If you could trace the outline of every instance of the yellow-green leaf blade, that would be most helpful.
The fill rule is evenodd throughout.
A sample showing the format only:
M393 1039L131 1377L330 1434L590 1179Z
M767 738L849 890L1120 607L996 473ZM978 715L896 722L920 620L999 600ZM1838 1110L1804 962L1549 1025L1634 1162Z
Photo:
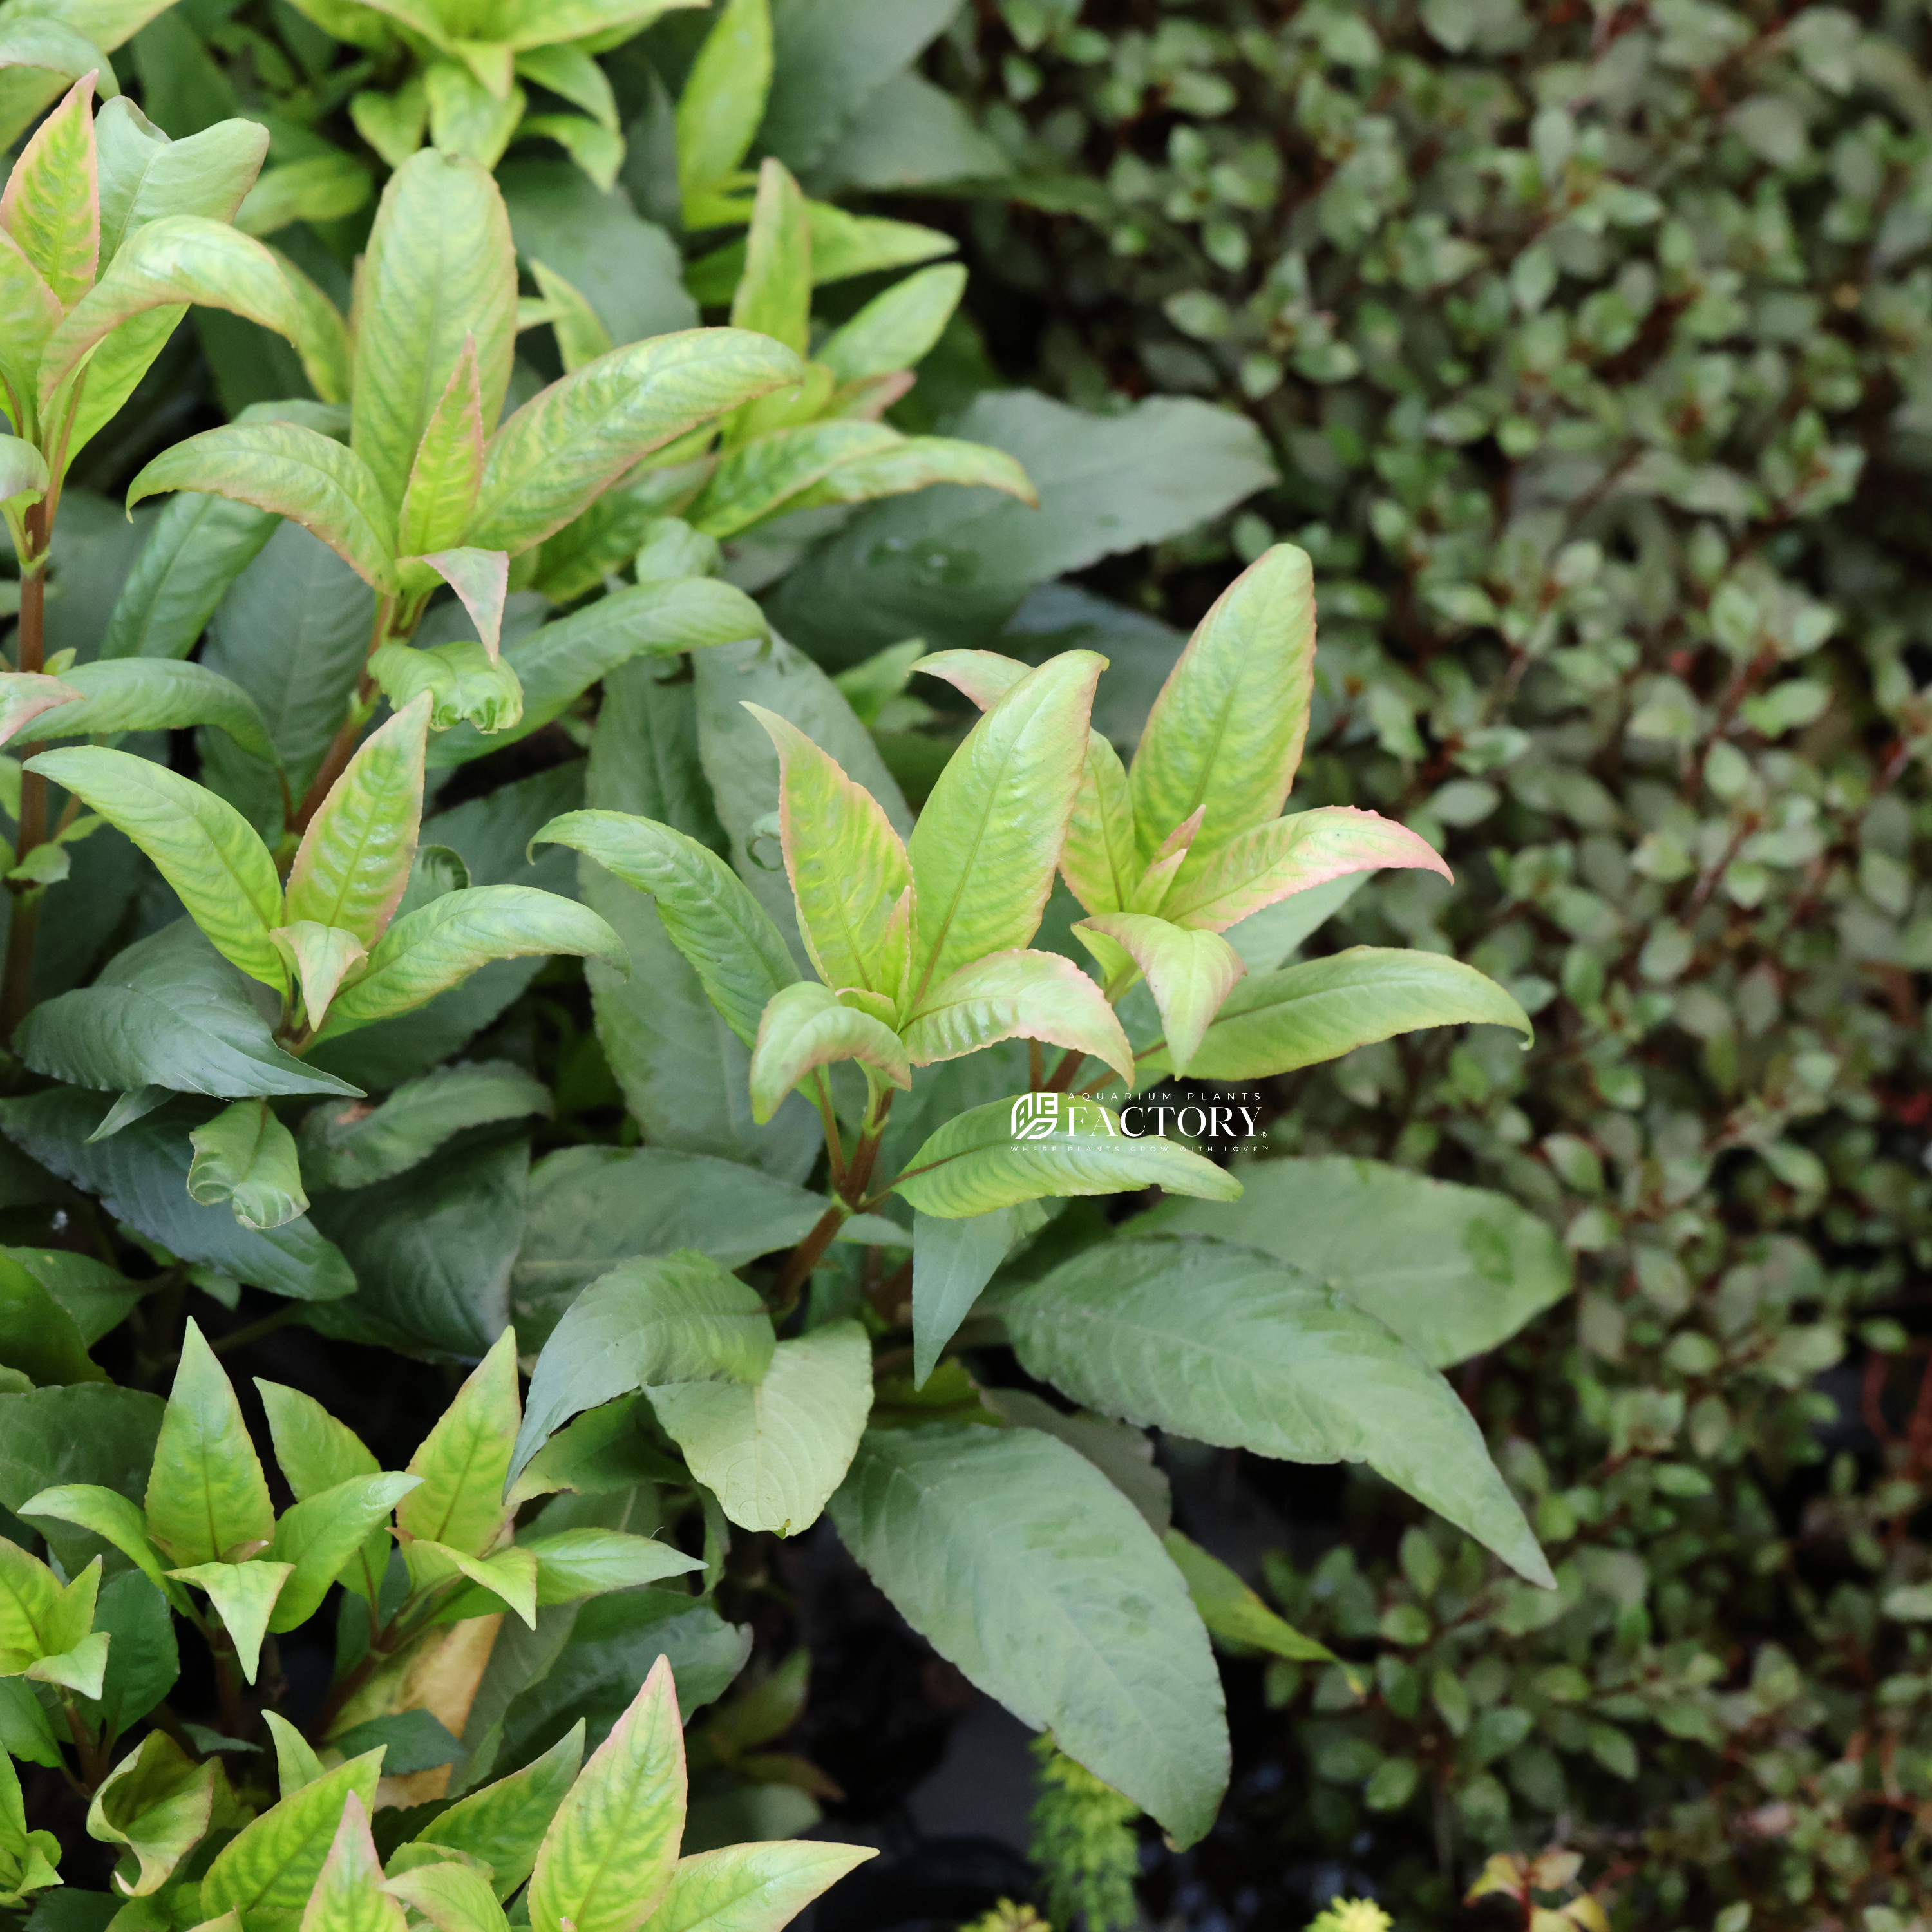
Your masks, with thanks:
M44 119L14 164L0 203L0 222L64 308L70 308L94 283L98 256L100 222L93 106L93 76L79 79L55 110Z
M180 1358L163 1419L145 1500L149 1534L178 1564L190 1565L218 1562L234 1550L264 1548L273 1537L275 1521L267 1485L231 1384L192 1318L185 1325Z
M1189 932L1152 915L1118 913L1095 916L1075 926L1074 932L1094 952L1112 982L1112 968L1116 948L1146 977L1162 1018L1170 1069L1177 1077L1188 1072L1202 1036L1233 986L1246 974L1246 965L1232 946L1214 932Z
M397 548L399 556L419 556L458 544L472 512L482 478L485 437L478 358L473 332L466 334L461 352L426 425L412 462L402 497Z
M510 1471L510 1454L521 1420L514 1331L506 1328L417 1450L407 1472L420 1481L396 1510L398 1527L410 1537L430 1540L476 1557L486 1554L496 1541L504 1519L503 1492Z
M255 1914L294 1920L305 1910L333 1843L348 1797L353 1794L367 1811L374 1806L382 1754L379 1749L350 1760L296 1792L250 1822L218 1853L202 1881L200 1910L210 1920L232 1910L248 1919Z
M173 1570L168 1574L176 1580L194 1585L206 1592L230 1639L245 1679L252 1684L256 1680L261 1647L279 1593L292 1573L292 1566L280 1561L260 1560L240 1562L209 1562Z
M809 982L800 982L773 994L764 1012L754 1049L749 1076L754 1119L761 1124L770 1120L790 1091L815 1068L851 1059L867 1065L896 1088L910 1089L910 1072L905 1045L880 1019L842 1002L828 988Z
M987 956L962 965L928 991L903 1030L906 1048L915 1066L950 1060L1004 1040L1017 1037L1040 1040L1100 1058L1131 1085L1133 1066L1132 1048L1118 1018L1099 987L1072 962L1057 954L1015 949Z
M340 1822L302 1917L300 1932L403 1932L405 1920L401 1904L385 1888L382 1866L362 1799L352 1790L344 1801Z
M218 1766L213 1762L196 1764L169 1736L155 1730L110 1772L96 1790L87 1813L87 1831L98 1840L125 1847L136 1859L137 1878L125 1889L133 1898L149 1895L165 1882L182 1858L206 1833L212 1815Z

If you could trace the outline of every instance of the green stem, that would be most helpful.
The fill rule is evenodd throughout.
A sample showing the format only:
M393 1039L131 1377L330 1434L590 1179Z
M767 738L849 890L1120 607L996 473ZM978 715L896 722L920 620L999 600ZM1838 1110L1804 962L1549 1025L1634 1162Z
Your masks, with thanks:
M22 880L10 886L14 896L4 968L0 969L0 1042L8 1043L32 1004L32 984L41 892ZM38 674L44 664L45 560L50 525L45 502L32 506L22 520L29 548L23 554L16 634L16 670ZM47 806L46 781L37 773L22 772L16 860L21 861L46 838ZM42 748L31 743L18 753L24 761Z

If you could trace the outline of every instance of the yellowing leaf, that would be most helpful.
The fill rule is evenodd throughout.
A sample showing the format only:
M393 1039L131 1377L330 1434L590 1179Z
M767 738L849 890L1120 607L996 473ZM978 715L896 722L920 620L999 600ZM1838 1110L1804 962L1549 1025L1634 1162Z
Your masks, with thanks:
M305 919L273 928L269 936L294 975L302 995L305 1020L311 1030L320 1026L341 980L367 960L367 950L354 934Z
M382 1867L362 1800L352 1790L345 1800L339 1824L302 1915L300 1932L403 1932L405 1922L402 1906L385 1887Z
M532 1868L544 1834L576 1776L582 1760L584 1725L580 1718L556 1744L522 1769L466 1795L423 1827L412 1842L418 1845L446 1846L457 1855L480 1858L490 1869L493 1889L499 1899L507 1898L525 1882Z
M274 1533L274 1514L266 1480L231 1384L192 1317L185 1324L180 1359L163 1418L146 1497L148 1533L177 1564L200 1564L267 1546Z
M43 120L14 165L0 203L0 228L4 226L64 308L70 308L92 284L96 274L100 228L93 108L93 76L79 79L56 110Z
M915 1066L951 1059L1004 1040L1018 1037L1045 1041L1101 1059L1131 1086L1134 1074L1132 1050L1118 1020L1099 987L1072 962L1056 954L1016 949L992 954L961 966L928 991L903 1030L906 1048Z
M675 1865L686 1816L686 1773L682 1730L668 1658L659 1657L632 1703L588 1762L556 1814L539 1852L528 1892L532 1932L638 1932L666 1891Z
M650 1932L779 1932L812 1900L864 1861L878 1855L872 1847L810 1841L779 1840L733 1845L680 1858L665 1896L650 1922Z
M392 1508L418 1485L419 1479L406 1474L356 1474L299 1501L278 1519L268 1556L294 1567L276 1602L268 1627L277 1631L293 1629L320 1609L328 1588L364 1548L374 1533L386 1528Z
M386 1881L385 1890L422 1914L436 1932L506 1932L507 1921L485 1875L473 1868L447 1862L416 1867Z
M878 1018L841 1001L826 986L800 981L774 994L762 1016L749 1071L753 1117L760 1125L770 1119L794 1087L815 1068L850 1059L868 1066L891 1085L908 1090L911 1082L906 1047L894 1032Z
M1246 965L1232 946L1214 932L1188 932L1152 915L1118 913L1097 916L1076 924L1072 931L1094 953L1112 985L1120 955L1125 955L1130 975L1136 969L1145 976L1162 1018L1170 1069L1178 1078L1186 1073L1205 1030L1235 982L1246 974ZM1134 1083L1131 1070L1125 1077L1130 1087Z
M205 1834L211 1818L218 1768L214 1762L196 1764L168 1735L158 1731L149 1732L136 1750L116 1765L97 1788L88 1810L86 1825L90 1836L105 1843L125 1846L136 1861L137 1876L133 1884L116 1879L117 1888L133 1897L148 1896L166 1881L182 1858Z
M505 604L508 592L508 556L502 552L458 546L405 560L405 568L428 568L452 588L476 629L478 639L493 661L499 656Z
M200 1910L211 1921L233 1910L252 1923L257 1915L272 1924L278 1916L292 1922L307 1907L351 1796L366 1810L373 1806L382 1754L380 1749L352 1759L289 1796L249 1823L216 1855L202 1881Z
M511 1450L520 1420L515 1334L508 1328L471 1375L412 1456L408 1472L420 1479L420 1486L402 1500L396 1512L398 1526L409 1535L445 1544L471 1556L484 1556L497 1539L505 1516L503 1492L509 1472Z
M238 1562L209 1562L173 1570L168 1574L176 1580L193 1585L206 1592L228 1634L246 1682L255 1682L261 1645L278 1595L294 1567L279 1561L256 1560Z
M475 334L466 332L460 352L414 454L402 498L397 547L400 556L419 556L458 544L473 506L482 476L485 437L479 368Z

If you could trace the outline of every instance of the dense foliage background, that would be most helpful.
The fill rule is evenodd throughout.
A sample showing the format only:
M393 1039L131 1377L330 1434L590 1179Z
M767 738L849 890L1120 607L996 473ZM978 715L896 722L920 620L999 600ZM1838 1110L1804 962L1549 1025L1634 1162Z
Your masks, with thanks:
M728 568L793 639L838 670L902 639L1108 653L1114 735L1129 736L1185 632L1241 562L1287 536L1313 555L1322 608L1318 709L1297 802L1372 805L1441 843L1456 884L1414 872L1372 882L1315 940L1447 950L1508 982L1540 1028L1528 1055L1504 1033L1418 1034L1271 1084L1270 1141L1282 1154L1364 1154L1504 1190L1548 1219L1577 1259L1577 1294L1460 1376L1558 1570L1557 1596L1531 1591L1376 1480L1243 1460L1219 1473L1264 1509L1242 1557L1287 1617L1363 1669L1228 1662L1238 1775L1222 1825L1185 1856L1144 1844L1148 1904L1201 1923L1295 1923L1336 1888L1372 1887L1407 1924L1448 1924L1488 1853L1567 1847L1624 1927L1906 1928L1932 1916L1932 1567L1922 1536L1932 1467L1925 990L1932 468L1932 19L1918 0L1851 8L1426 0L1424 5L903 4L839 28L878 50L865 74L824 55L825 7L778 8L777 88L760 138L818 194L952 232L970 271L966 305L892 419L1010 448L1042 484L1041 512L1004 505L965 528L908 499L832 532L731 545ZM341 296L382 167L355 94L410 82L280 1L184 0L135 36L123 75L177 137L237 111L268 121L278 194L242 217ZM596 185L533 122L499 168L521 250L574 282L618 342L689 320L668 116L705 22L676 14L602 57L626 145ZM302 386L292 355L249 325L200 310L86 463L62 514L50 647L97 637L140 542L109 501L158 444ZM179 1279L165 1293L230 1330L231 1371L303 1380L398 1463L448 1376L422 1334L380 1356L348 1318L323 1342L253 1294L224 1317ZM946 1700L860 1603L806 1708L802 1742L865 1811L929 1756ZM573 965L528 979L475 1049L535 1068L556 1091L538 1154L636 1133ZM478 870L575 797L588 718L574 717L448 782L442 836ZM772 1661L844 1591L795 1569L741 1569L727 1586ZM886 693L866 714L892 771L915 796L964 720ZM178 1316L150 1300L103 1354L123 1381L166 1380L143 1351ZM238 675L256 625L244 575L203 652ZM92 958L122 917L105 885L72 944ZM30 1177L14 1196L10 1240L50 1238ZM440 1169L452 1222L481 1184ZM876 284L824 290L834 319ZM521 778L517 805L465 807Z

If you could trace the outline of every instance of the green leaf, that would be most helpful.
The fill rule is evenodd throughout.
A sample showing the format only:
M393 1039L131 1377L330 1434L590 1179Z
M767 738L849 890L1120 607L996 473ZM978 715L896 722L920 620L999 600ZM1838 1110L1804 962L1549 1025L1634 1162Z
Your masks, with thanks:
M770 1120L790 1093L815 1069L848 1060L859 1060L896 1088L910 1089L910 1074L905 1046L889 1027L872 1015L844 1004L824 986L801 981L773 994L762 1018L751 1064L750 1082L753 1117L760 1125Z
M137 1862L138 1876L124 1888L128 1895L142 1898L156 1892L208 1828L218 1769L214 1763L196 1763L165 1732L151 1732L136 1750L117 1764L96 1789L86 1820L89 1835L104 1843L125 1846Z
M309 1203L302 1187L294 1137L261 1098L236 1101L190 1135L194 1152L186 1184L190 1198L203 1206L226 1202L242 1226L261 1232L280 1228L305 1212Z
M156 1395L107 1384L85 1384L0 1395L0 1503L20 1514L27 1503L50 1488L94 1485L130 1498L141 1495L151 1464L165 1406ZM52 1554L70 1576L78 1575L106 1546L94 1535L67 1530L55 1521L36 1523Z
M72 686L41 673L0 673L0 729L10 739L38 717L70 704L80 695Z
M97 270L100 236L92 75L82 76L35 130L14 164L0 202L0 227L4 227L64 308L70 308L92 285Z
M1438 1369L1498 1347L1535 1315L1570 1292L1573 1270L1560 1239L1539 1217L1500 1193L1427 1178L1378 1162L1329 1156L1244 1164L1243 1199L1223 1206L1168 1202L1142 1226L1214 1235L1259 1248L1325 1282L1386 1324Z
M1038 497L1024 469L1006 453L987 446L950 437L925 436L902 438L842 460L780 507L790 513L909 494L941 484L992 488L1036 507Z
M842 384L858 382L914 368L936 344L964 292L967 275L963 266L948 263L920 270L874 298L820 345L814 359L830 367Z
M958 244L952 237L935 230L877 217L856 216L826 202L812 201L806 204L810 236L812 280L816 286L926 261L956 251ZM728 303L746 273L747 245L740 239L691 262L686 274L686 285L693 296L706 307Z
M118 752L89 746L40 754L27 767L71 792L126 835L151 859L217 950L247 974L281 993L287 986L286 971L267 933L280 921L281 888L269 853L239 814L213 794L158 764Z
M532 843L560 843L587 854L622 880L653 897L667 934L698 974L708 997L735 1034L748 1046L754 1042L764 1009L772 994L799 978L789 951L773 924L730 867L695 839L651 820L617 812L585 811L564 814L543 828Z
M585 1527L535 1538L521 1546L537 1559L537 1602L541 1605L554 1604L658 1581L668 1576L703 1570L703 1564L663 1542L611 1529Z
M650 1919L651 1932L778 1932L808 1904L859 1864L878 1854L872 1847L797 1840L732 1845L680 1858L673 1872L670 1885Z
M20 401L25 426L32 426L29 414L36 390L36 375L46 340L62 317L61 303L3 226L0 226L0 382Z
M207 1116L205 1105L175 1102L124 1126L109 1139L92 1139L107 1110L100 1096L57 1088L26 1099L0 1102L0 1131L38 1160L98 1198L107 1212L189 1262L206 1262L232 1278L301 1300L326 1300L352 1293L355 1283L344 1258L304 1218L266 1234L243 1227L226 1208L200 1206L185 1192L192 1151L188 1134Z
M616 346L592 303L574 284L539 260L531 264L542 298L550 310L550 320L566 374L611 350ZM566 128L580 129L586 138L595 137L599 131L572 117L538 117L544 122L544 131L554 130L561 140ZM531 131L532 124L526 121L524 130Z
M100 1594L94 1613L94 1631L108 1639L108 1655L100 1700L83 1701L82 1714L108 1739L130 1731L165 1698L179 1677L180 1662L170 1605L160 1588L136 1572L126 1571L107 1580Z
M516 271L508 218L495 183L476 162L430 148L411 154L386 186L363 261L352 367L351 446L373 474L393 532L421 443L465 354L466 340L474 340L479 428L486 434L503 406L514 352Z
M167 1594L163 1578L166 1565L149 1537L144 1513L126 1496L96 1484L78 1484L50 1486L17 1504L21 1516L52 1519L90 1531L128 1557L155 1588Z
M468 1556L482 1557L496 1541L505 1518L503 1492L511 1472L511 1448L520 1420L515 1336L507 1328L464 1384L412 1457L408 1471L421 1481L396 1509L398 1527L409 1537L436 1542Z
M367 1810L373 1808L382 1754L376 1750L349 1760L290 1795L250 1822L218 1853L202 1880L200 1910L209 1919L235 1911L248 1923L273 1924L278 1916L292 1922L301 1918L314 1891L351 1795Z
M394 512L382 502L379 482L356 452L303 424L235 423L194 436L173 446L148 463L129 487L128 507L158 492L178 490L207 491L249 503L304 526L342 557L365 581L382 592L394 588Z
M537 1858L528 1893L532 1932L638 1932L665 1892L675 1865L686 1816L686 1776L682 1730L669 1664L660 1660L610 1736L592 1756L556 1815Z
M11 503L22 497L43 497L50 487L50 478L46 460L35 446L14 435L0 435L0 503Z
M1162 917L1118 912L1102 914L1076 923L1072 930L1100 965L1111 988L1124 957L1127 972L1144 974L1162 1018L1171 1070L1177 1078L1186 1075L1208 1027L1234 986L1247 970L1238 952L1216 932L1185 931ZM1123 1076L1130 1088L1135 1082L1131 1070Z
M230 588L274 534L275 518L250 504L189 490L163 505L117 599L100 647L102 657L186 657Z
M1283 898L1351 873L1385 867L1428 869L1452 879L1449 868L1426 839L1379 814L1346 807L1326 807L1298 813L1256 826L1204 852L1204 825L1159 904L1162 917L1178 925L1216 932Z
M246 1682L255 1682L262 1643L280 1592L292 1574L292 1565L272 1559L243 1562L212 1562L170 1570L167 1574L178 1581L194 1585L206 1594L230 1639Z
M478 640L460 639L438 646L418 648L392 640L378 648L368 659L368 669L393 707L400 712L422 695L430 698L430 728L440 732L470 722L487 734L508 730L522 718L523 697L514 671Z
M298 1502L278 1520L268 1555L274 1561L292 1564L292 1571L276 1602L268 1628L278 1632L294 1629L319 1610L328 1589L370 1542L371 1534L386 1526L391 1509L418 1486L418 1479L403 1474L356 1474Z
M432 1820L416 1834L411 1844L439 1846L481 1859L491 1869L493 1888L498 1898L507 1898L525 1882L533 1867L544 1834L576 1778L582 1757L584 1730L580 1720L554 1745L522 1769L467 1795Z
M1447 1382L1383 1324L1308 1275L1253 1250L1215 1240L1158 1237L1114 1241L1079 1257L1006 1300L1001 1309L1014 1346L1027 1370L1100 1412L1217 1444L1299 1462L1363 1461L1492 1549L1531 1582L1550 1586L1550 1571L1514 1498L1492 1464L1477 1425Z
M1312 691L1316 607L1309 557L1294 545L1279 544L1266 553L1231 584L1201 622L1156 700L1129 772L1140 852L1145 860L1198 808L1204 813L1194 850L1197 861L1242 832L1279 815L1299 763Z
M423 428L420 443L414 452L401 500L397 548L400 556L420 556L458 544L472 512L482 473L485 436L478 352L474 334L467 332L441 396Z
M418 844L430 704L426 694L416 698L363 741L310 820L287 875L286 916L289 922L308 921L348 932L366 948L374 948L388 924L409 879Z
M803 194L790 172L776 158L768 158L761 164L748 234L745 268L733 298L730 316L734 327L761 332L803 356L808 343L810 297L812 284L811 233Z
M1021 1037L1055 1043L1078 1054L1094 1055L1114 1069L1130 1088L1133 1083L1133 1054L1119 1022L1099 987L1070 961L1054 953L1017 950L994 952L959 966L926 993L903 1031L906 1049L915 1066L949 1060L1006 1039Z
M99 1696L107 1640L88 1636L101 1574L98 1558L70 1582L62 1583L50 1568L8 1539L0 1538L0 1676L20 1676L80 1690L86 1696Z
M864 422L831 421L800 423L776 429L730 450L722 458L686 514L692 526L719 540L735 536L770 516L802 506L806 496L843 466L902 447L908 440L884 424Z
M387 1882L385 1889L423 1916L437 1932L507 1932L507 1920L492 1891L489 1879L482 1872L448 1862L404 1870Z
M536 1627L538 1568L536 1558L527 1549L510 1546L481 1558L424 1538L405 1543L403 1553L413 1588L418 1592L436 1588L460 1576L476 1588L461 1592L448 1601L444 1615L457 1620L500 1609L512 1610L530 1629Z
M328 1414L314 1399L298 1390L257 1378L255 1384L264 1405L278 1463L298 1499L318 1496L353 1478L375 1477L380 1473L377 1460L349 1427Z
M550 1090L510 1061L491 1061L445 1066L398 1088L376 1107L316 1108L304 1116L298 1136L304 1172L316 1189L358 1189L403 1173L419 1163L453 1136L468 1128L534 1114L548 1118L553 1108Z
M266 128L252 121L237 118L220 121L182 140L172 141L131 101L123 97L104 104L95 119L100 206L100 256L104 266L110 262L128 237L156 219L178 215L198 216L218 222L231 222L258 175L270 139Z
M514 736L527 736L560 716L596 682L634 657L664 656L764 637L764 619L756 604L734 587L710 578L694 577L642 584L609 594L560 620L534 628L509 642L502 655L523 688L524 710ZM489 738L460 728L436 742L430 756L439 766L475 758L514 740L500 733Z
M62 385L92 358L89 389L98 383L99 368L112 357L113 338L138 347L133 368L120 374L114 386L124 394L164 344L181 307L194 304L228 310L296 342L304 329L300 300L273 252L226 224L193 215L168 215L149 222L126 238L101 279L74 304L46 340L38 375L38 404L45 412Z
M1087 714L1102 660L1088 652L1064 652L1018 682L980 719L939 777L909 843L915 892L910 998L915 1004L957 967L993 952L1026 946L1038 927L1083 768Z
M1189 1064L1193 1076L1208 1079L1238 1080L1278 1073L1337 1058L1356 1047L1420 1028L1469 1022L1510 1025L1530 1036L1533 1030L1519 1004L1502 987L1468 965L1444 956L1414 950L1356 947L1325 958L1242 980L1232 992ZM1166 1066L1165 1049L1158 1046L1138 1056L1138 1081L1142 1084Z
M260 712L250 696L229 680L196 663L146 658L103 662L70 668L63 680L80 700L45 716L36 734L44 737L103 736L131 730L180 729L206 724L224 730L244 750L266 759L274 755Z
M302 1918L303 1932L404 1932L405 1919L402 1906L386 1888L381 1862L370 1829L367 1810L358 1796L352 1791L346 1797L339 1823Z
M11 1256L0 1251L0 1365L24 1374L39 1386L104 1381L106 1375L89 1358L81 1333L73 1317L38 1279Z
M618 349L552 385L508 419L490 442L476 511L464 538L470 544L517 554L562 527L640 458L752 398L800 378L797 357L767 337L739 328L688 331Z
M772 75L772 34L768 0L727 0L699 50L678 100L675 122L677 175L687 224L698 226L719 188L730 181L748 153L764 113Z
M1200 1838L1212 1822L1228 1772L1221 1689L1205 1636L1180 1579L1144 1518L1096 1468L1070 1447L1035 1430L942 1424L869 1432L830 1511L843 1540L913 1626L975 1684L1157 1819L1183 1846Z
M483 170L494 168L524 120L527 96L513 82L506 98L484 85L466 65L444 60L431 64L424 75L431 140L435 151L467 160Z
M1043 1224L1044 1214L1030 1203L1022 1203L974 1216L946 1219L915 1213L914 1224L912 1310L915 1388L923 1388L944 1349L1011 1248Z
M860 987L896 995L904 975L904 914L897 910L911 877L906 850L878 801L791 722L758 705L746 705L770 738L778 758L781 840L807 952L827 988ZM897 923L899 957L889 958L888 934Z
M682 1252L628 1262L590 1285L566 1312L538 1356L508 1474L514 1475L555 1430L573 1414L638 1389L671 1382L716 1378L748 1383L759 1381L771 1362L775 1338L763 1302L754 1290L703 1254Z
M359 211L371 196L371 182L368 166L350 155L332 151L281 164L268 170L255 182L234 216L235 225L243 232L262 238L275 234L299 221L317 223L340 220Z
M1212 1636L1267 1652L1292 1661L1340 1662L1330 1650L1286 1624L1229 1568L1172 1528L1162 1538L1165 1548L1185 1580L1198 1612Z
M274 1744L280 1797L286 1798L322 1776L325 1769L319 1756L296 1727L276 1712L266 1710L262 1714Z
M320 1026L342 980L367 962L367 950L353 933L310 920L299 920L272 929L270 935L293 976L302 999L300 1021L312 1030Z
M491 960L538 955L597 956L622 972L629 964L620 943L605 922L572 901L527 887L494 885L448 893L394 922L371 952L367 967L336 997L320 1037L332 1038L362 1025L416 1008Z
M660 1421L682 1449L694 1476L713 1492L728 1518L742 1528L791 1536L815 1522L852 1462L872 1403L870 1340L859 1322L837 1322L778 1344L764 1377L754 1384L698 1381L652 1387L650 1397Z
M1100 1103L1046 1093L992 1102L953 1118L928 1138L892 1186L919 1213L946 1219L972 1216L1048 1196L1105 1195L1158 1185L1170 1191L1226 1201L1238 1198L1240 1184L1223 1170L1178 1144L1155 1137L1132 1138L1124 1135L1114 1113Z
M505 603L508 595L508 559L502 552L458 545L418 557L404 559L405 586L418 590L431 589L439 577L455 592L488 656L494 661L500 655Z
M267 1486L230 1382L191 1317L185 1324L180 1358L164 1416L145 1501L148 1532L177 1565L230 1562L268 1546L274 1532L274 1516Z

